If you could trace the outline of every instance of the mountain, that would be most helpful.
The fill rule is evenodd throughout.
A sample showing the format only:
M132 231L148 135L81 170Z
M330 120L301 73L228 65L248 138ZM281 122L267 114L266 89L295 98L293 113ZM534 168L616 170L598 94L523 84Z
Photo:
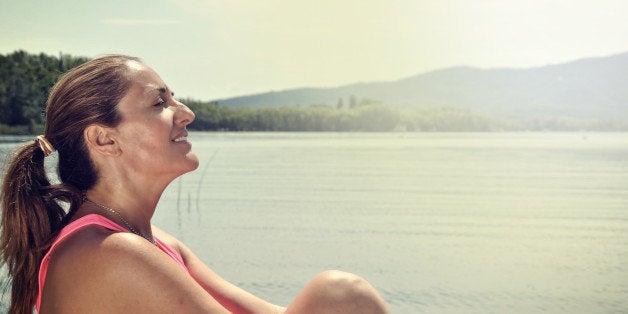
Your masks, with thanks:
M218 104L233 106L253 106L327 105L335 106L341 97L346 105L352 95L359 100L366 99L389 105L413 108L428 107L453 107L469 109L496 115L528 118L549 117L589 118L602 119L628 119L628 113L628 53L604 57L583 59L566 63L526 69L497 68L493 69L484 69L469 67L455 67L426 73L395 81L360 83L332 88L304 88L217 100Z

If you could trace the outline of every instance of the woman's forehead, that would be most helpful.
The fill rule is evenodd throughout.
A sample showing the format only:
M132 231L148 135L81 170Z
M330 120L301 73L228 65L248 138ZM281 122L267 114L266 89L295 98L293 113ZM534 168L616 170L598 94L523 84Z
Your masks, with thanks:
M137 93L147 96L155 94L160 94L168 92L168 88L156 72L154 72L151 68L141 65L143 66L131 69L131 80L133 81L133 85L132 89L135 89Z

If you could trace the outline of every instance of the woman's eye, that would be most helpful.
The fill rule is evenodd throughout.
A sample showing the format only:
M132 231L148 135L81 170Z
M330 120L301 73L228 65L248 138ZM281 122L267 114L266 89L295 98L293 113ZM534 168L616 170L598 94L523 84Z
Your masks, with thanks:
M157 102L154 106L160 106L167 107L167 102L165 101L161 98L159 98Z

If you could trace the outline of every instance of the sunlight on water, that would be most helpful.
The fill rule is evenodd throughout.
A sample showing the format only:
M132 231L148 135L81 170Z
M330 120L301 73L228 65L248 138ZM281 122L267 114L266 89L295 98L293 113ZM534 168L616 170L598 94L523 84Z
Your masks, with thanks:
M553 313L592 313L625 311L628 307L628 139L627 133L443 133L193 133L190 138L201 161L199 169L173 182L164 194L153 222L179 237L218 273L242 287L273 302L287 304L313 275L327 269L342 269L360 274L378 288L395 313L526 313L546 311Z
M626 308L628 247L628 154L628 137L624 134L318 134L194 134L193 141L202 162L198 170L176 182L165 197L157 218L163 225L178 221L174 232L188 240L205 260L227 278L275 302L287 304L309 277L324 269L339 268L360 273L380 289L396 313L435 312L439 313L480 312L587 312L610 311Z

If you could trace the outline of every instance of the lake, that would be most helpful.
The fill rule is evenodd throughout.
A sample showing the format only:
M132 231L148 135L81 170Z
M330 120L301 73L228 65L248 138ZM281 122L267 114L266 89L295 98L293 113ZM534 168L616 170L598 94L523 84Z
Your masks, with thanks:
M394 313L628 313L628 133L206 133L194 132L189 137L201 161L199 169L174 181L165 192L152 222L180 238L220 275L258 296L286 305L310 278L326 269L341 269L359 274L371 282L389 303ZM15 144L0 143L1 160Z

